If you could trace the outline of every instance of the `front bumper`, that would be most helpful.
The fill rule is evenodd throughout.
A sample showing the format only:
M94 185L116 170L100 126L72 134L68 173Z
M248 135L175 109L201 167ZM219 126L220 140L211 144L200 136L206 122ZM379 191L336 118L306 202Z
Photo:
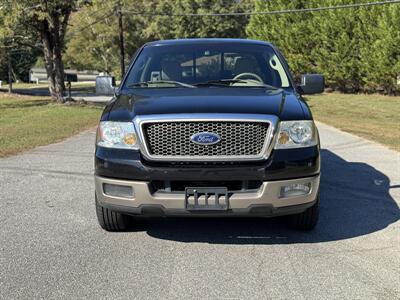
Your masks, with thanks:
M171 163L148 161L142 157L139 151L119 149L111 149L100 147L96 147L95 160L95 175L101 177L112 178L124 180L141 181L164 180L187 180L198 181L207 180L212 181L235 180L247 180L274 181L317 176L320 172L320 159L319 146L305 148L274 150L268 159L254 162L215 162L197 163L193 162L189 163Z
M97 200L103 206L113 210L135 215L178 216L240 216L273 216L300 213L314 204L319 190L320 174L315 176L297 179L282 180L276 181L264 181L261 186L257 191L241 192L234 192L230 193L229 202L229 210L221 212L195 212L186 210L185 207L184 193L178 192L152 192L151 186L149 181L140 181L113 179L97 176L95 176L95 183ZM302 184L304 183L311 183L311 189L309 193L305 195L285 198L280 197L281 187L292 184ZM104 184L112 184L132 187L135 195L131 198L126 198L107 195L104 191Z

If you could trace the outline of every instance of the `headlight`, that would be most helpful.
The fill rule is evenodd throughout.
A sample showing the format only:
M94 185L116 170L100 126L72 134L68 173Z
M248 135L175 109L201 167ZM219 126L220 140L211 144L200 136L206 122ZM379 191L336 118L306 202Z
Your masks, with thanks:
M280 123L278 137L276 142L275 149L299 148L304 147L308 147L317 145L317 135L316 128L313 121L282 121Z
M119 122L105 121L100 123L98 129L96 141L98 146L106 147L110 148L131 149L138 149L139 147L137 136L135 132L134 126L132 122Z

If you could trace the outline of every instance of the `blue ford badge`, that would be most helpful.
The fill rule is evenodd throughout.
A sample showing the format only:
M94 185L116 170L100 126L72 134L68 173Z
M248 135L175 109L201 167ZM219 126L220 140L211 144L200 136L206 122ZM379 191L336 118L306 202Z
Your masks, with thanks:
M218 143L221 141L221 137L218 134L206 132L200 132L202 133L198 133L191 136L191 141L197 144L202 145L213 145Z

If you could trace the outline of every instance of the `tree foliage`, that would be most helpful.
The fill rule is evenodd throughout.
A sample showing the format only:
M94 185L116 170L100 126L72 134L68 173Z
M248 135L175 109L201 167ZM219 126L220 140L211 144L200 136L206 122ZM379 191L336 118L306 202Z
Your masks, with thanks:
M115 74L120 78L119 69L119 46L118 27L116 15L117 0L109 1L93 0L91 4L77 12L71 17L71 25L67 35L68 47L66 51L66 64L70 67L80 69L92 69ZM123 16L123 22L125 41L125 48L127 55L127 59L139 47L147 41L142 32L145 26L142 19L136 16ZM145 3L145 0L125 1L121 1L122 8L127 7L133 2L137 4Z
M400 74L400 5L389 5L315 12L268 15L236 16L153 16L148 13L170 14L211 13L283 10L366 2L370 0L231 0L108 0L3 0L0 6L0 46L5 46L0 51L0 72L5 73L8 54L7 50L10 46L25 49L26 55L33 55L39 41L43 50L52 97L61 100L65 88L63 79L64 61L68 67L80 69L94 69L115 74L119 78L119 48L118 26L116 14L117 3L121 3L125 41L126 63L140 46L149 41L162 39L214 37L250 38L270 41L276 44L286 56L291 67L297 77L302 73L316 72L325 74L330 87L345 92L371 92L382 91L389 94L400 93L397 78ZM12 58L22 67L17 69L16 77L24 78L22 68L28 68L31 61L21 53Z
M400 92L396 80L400 72L400 32L398 28L400 21L400 5L387 5L366 8L346 9L305 13L297 13L273 15L253 15L247 27L248 37L256 39L268 40L274 43L280 48L287 58L292 70L297 76L302 73L313 72L320 72L327 76L329 86L344 92L371 92L382 91L391 94ZM354 1L342 0L311 1L295 0L273 0L269 1L255 0L255 11L266 11L292 9L299 9L308 7L331 6L353 3L370 2L369 0Z
M62 102L65 89L64 80L64 68L62 56L65 43L64 39L70 15L73 10L77 9L81 1L75 0L54 0L50 1L44 0L7 0L2 3L0 12L3 25L0 35L3 40L13 39L20 30L32 32L41 41L49 84L49 90L54 99Z
M21 80L26 82L28 79L29 70L35 62L41 51L38 37L34 33L34 32L18 23L13 23L11 27L5 16L4 12L0 9L0 80L4 81L8 81L8 61L11 59L13 81Z
M125 48L128 60L138 48L146 42L156 40L180 38L221 37L245 37L245 28L248 21L248 17L224 17L150 16L145 13L167 13L171 14L248 11L252 9L252 0L231 1L227 0L212 1L208 0L155 0L151 1L141 0L120 0L123 14L123 23L125 39ZM93 0L92 3L72 16L71 22L72 26L67 35L68 43L68 48L66 52L67 64L72 67L80 69L96 69L100 71L112 72L119 77L119 61L118 38L116 11L117 0L107 1Z

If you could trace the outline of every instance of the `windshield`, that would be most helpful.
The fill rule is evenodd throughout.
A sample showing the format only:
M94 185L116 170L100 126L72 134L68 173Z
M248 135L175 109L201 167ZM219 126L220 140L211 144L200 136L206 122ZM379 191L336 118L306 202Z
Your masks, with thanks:
M123 87L134 88L134 87L149 88L194 87L220 86L239 87L256 87L283 88L290 87L289 80L282 63L272 48L266 45L242 44L237 44L221 43L223 44L161 45L144 47L129 73Z

